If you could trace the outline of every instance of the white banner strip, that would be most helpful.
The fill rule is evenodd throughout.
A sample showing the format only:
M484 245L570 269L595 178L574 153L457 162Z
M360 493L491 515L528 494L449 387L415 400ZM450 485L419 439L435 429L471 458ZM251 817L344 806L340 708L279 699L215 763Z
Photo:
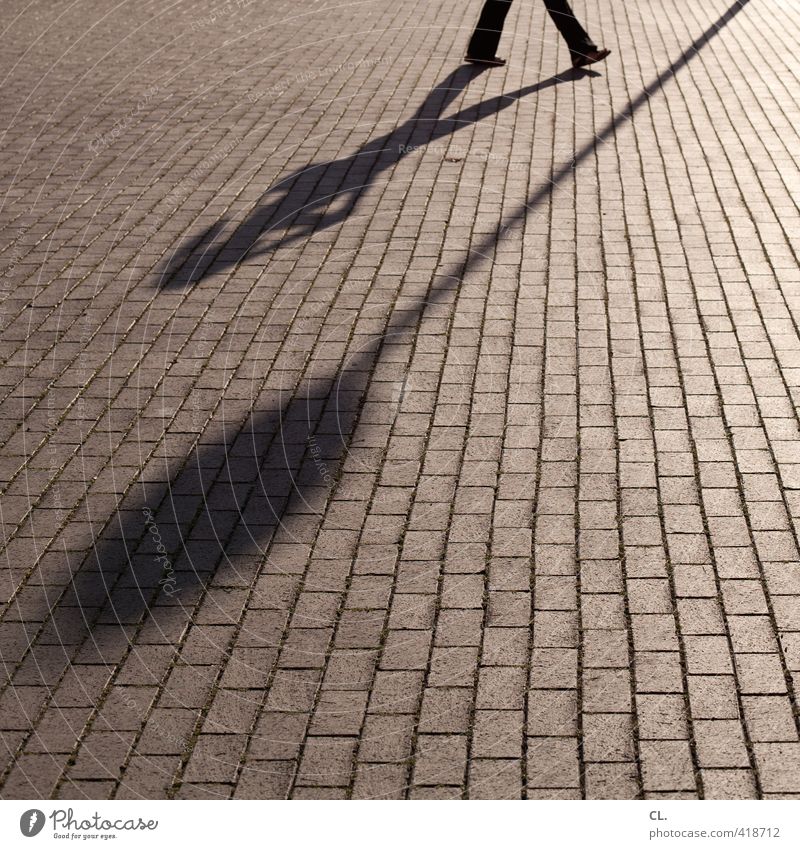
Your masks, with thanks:
M411 846L464 849L511 846L526 847L693 847L800 846L800 801L587 801L479 802L465 804L456 802L312 801L275 802L265 801L144 801L76 802L0 801L0 846L9 847L95 842L117 846L164 847L282 847L346 847L350 849L407 849Z

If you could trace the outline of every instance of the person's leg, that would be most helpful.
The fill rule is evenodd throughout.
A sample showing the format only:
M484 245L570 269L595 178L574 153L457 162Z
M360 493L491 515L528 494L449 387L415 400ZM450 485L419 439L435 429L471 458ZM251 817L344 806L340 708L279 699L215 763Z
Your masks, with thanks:
M567 44L574 62L582 57L591 56L602 52L577 20L567 0L543 0L550 16Z
M486 0L474 33L471 38L467 51L467 58L486 59L493 59L496 54L502 32L503 25L511 4L512 0Z
M543 0L549 14L571 51L578 51L582 49L597 49L597 47L577 20L567 0Z

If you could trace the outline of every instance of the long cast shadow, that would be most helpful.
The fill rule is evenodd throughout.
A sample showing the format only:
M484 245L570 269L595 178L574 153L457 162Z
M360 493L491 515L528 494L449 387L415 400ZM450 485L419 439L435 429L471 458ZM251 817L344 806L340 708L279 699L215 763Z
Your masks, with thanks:
M332 374L308 378L288 400L276 396L270 407L252 413L240 431L213 444L202 443L178 470L165 458L165 473L160 481L136 484L115 520L96 542L58 607L51 613L49 606L28 617L33 645L19 674L31 676L30 659L51 687L78 647L77 662L111 662L127 650L130 628L139 624L147 630L149 642L177 642L187 625L192 603L213 582L248 585L278 527L319 510L329 490L320 468L334 478L346 452L373 370L389 342L410 342L427 309L453 296L459 278L502 237L502 233L544 198L584 159L623 122L628 120L750 1L742 0L728 10L574 156L572 163L561 168L459 263L433 278L426 297L414 305L392 311L382 335L368 338L357 353ZM169 561L156 560L162 544ZM152 507L152 522L142 512ZM263 635L263 645L270 645L270 635Z
M280 246L287 246L340 223L354 212L362 195L383 173L392 168L406 155L419 147L431 144L466 126L496 115L520 99L559 84L598 74L590 69L570 70L512 92L499 95L446 117L440 115L453 101L485 68L465 64L452 72L431 91L413 116L390 132L370 141L351 155L326 162L310 164L294 170L266 192L264 197L228 237L223 234L232 222L223 216L200 234L185 241L156 272L161 287L194 283L211 273L221 271L248 259L271 252Z

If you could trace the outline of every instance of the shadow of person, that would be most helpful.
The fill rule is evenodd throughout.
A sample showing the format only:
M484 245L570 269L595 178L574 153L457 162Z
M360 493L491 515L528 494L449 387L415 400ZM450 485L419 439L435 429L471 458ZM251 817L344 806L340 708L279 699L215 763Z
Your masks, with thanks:
M353 154L331 161L306 165L293 171L268 190L263 199L226 239L224 235L233 222L223 217L180 246L156 273L161 287L194 283L210 273L227 269L243 261L295 243L342 222L353 212L364 192L407 154L450 135L462 128L499 113L520 99L558 84L600 74L589 69L573 69L511 92L499 95L446 117L440 115L467 85L486 69L475 65L463 65L452 72L431 91L412 117L386 134L370 141Z

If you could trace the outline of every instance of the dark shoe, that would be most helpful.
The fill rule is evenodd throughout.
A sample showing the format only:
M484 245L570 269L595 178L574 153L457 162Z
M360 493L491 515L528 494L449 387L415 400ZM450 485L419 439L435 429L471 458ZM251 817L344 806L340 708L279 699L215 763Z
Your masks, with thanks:
M464 61L476 64L495 66L503 66L506 64L506 60L496 56L492 57L476 57L468 55L464 57Z
M572 53L572 62L573 68L580 68L603 60L611 53L610 49L600 49L590 50L585 53Z

